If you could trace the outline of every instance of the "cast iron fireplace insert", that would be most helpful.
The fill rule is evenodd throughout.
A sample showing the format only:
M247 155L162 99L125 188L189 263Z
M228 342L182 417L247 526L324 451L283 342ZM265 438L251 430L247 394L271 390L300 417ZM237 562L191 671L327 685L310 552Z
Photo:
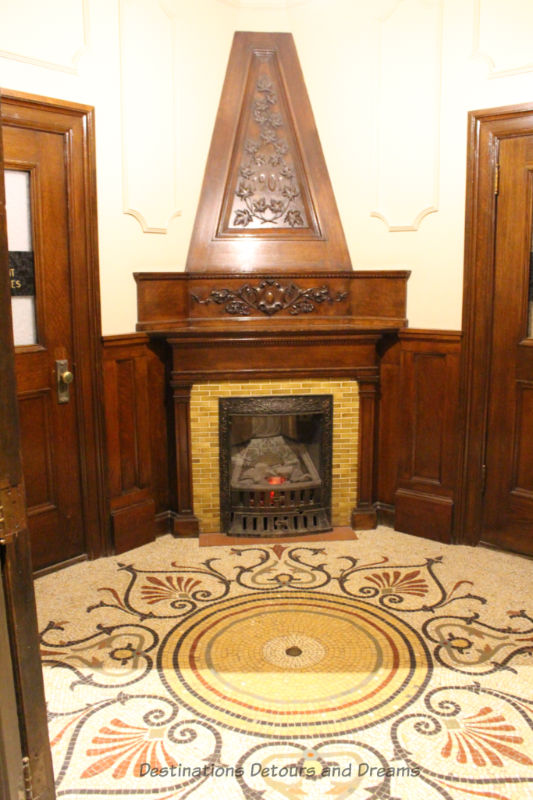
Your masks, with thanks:
M331 530L332 439L333 417L333 395L293 395L219 398L220 477L220 500L222 531L235 536L279 536L308 534Z

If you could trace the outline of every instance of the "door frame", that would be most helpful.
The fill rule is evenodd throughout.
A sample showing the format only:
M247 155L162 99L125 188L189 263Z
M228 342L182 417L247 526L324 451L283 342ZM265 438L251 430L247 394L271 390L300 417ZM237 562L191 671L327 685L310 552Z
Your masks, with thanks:
M533 134L533 103L470 112L468 116L468 139L463 305L463 341L461 361L459 408L461 433L458 472L457 497L454 524L454 542L475 545L480 542L482 528L488 406L489 400L494 281L499 145L501 139Z
M0 567L0 673L2 677L0 684L0 798L16 798L22 781L22 745L19 726L16 685L12 659L8 624L5 604L4 591L3 569Z
M2 593L0 613L0 667L2 712L0 716L0 765L4 771L0 781L0 795L15 800L21 787L27 796L37 796L45 800L53 800L55 796L53 771L48 729L31 563L29 531L27 525L20 447L12 323L4 187L2 138L0 134L0 373L2 377L0 384L0 589Z
M111 553L108 506L106 498L102 357L97 222L94 109L89 106L3 89L0 93L2 108L2 123L14 127L59 133L64 136L68 200L69 251L71 275L71 298L73 318L73 350L76 379L74 386L77 400L83 518L87 554L91 559Z

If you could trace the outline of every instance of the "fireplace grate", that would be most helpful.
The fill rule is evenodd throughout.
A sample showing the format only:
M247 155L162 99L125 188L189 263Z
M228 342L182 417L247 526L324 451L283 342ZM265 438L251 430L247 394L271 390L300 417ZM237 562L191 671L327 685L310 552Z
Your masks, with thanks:
M331 526L328 515L325 509L319 508L304 510L300 508L295 512L279 513L254 513L238 510L234 510L231 515L231 521L230 534L237 536L283 536L292 534L315 533L331 530Z
M278 536L321 532L331 530L331 460L332 398L330 394L282 397L220 398L221 514L224 530L234 536Z

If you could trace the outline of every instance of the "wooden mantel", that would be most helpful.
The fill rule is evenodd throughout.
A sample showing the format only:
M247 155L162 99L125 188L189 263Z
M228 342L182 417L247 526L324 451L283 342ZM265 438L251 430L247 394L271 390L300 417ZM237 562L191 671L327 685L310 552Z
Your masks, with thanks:
M335 331L370 330L390 331L405 327L406 286L410 271L366 271L315 273L294 270L278 275L266 273L197 274L169 272L157 273L152 272L136 273L138 312L137 330L162 333L211 330L226 333L230 330L296 331L327 330Z
M138 330L166 339L172 350L171 388L173 393L176 485L175 494L174 534L197 534L199 525L193 507L190 424L190 393L193 384L202 381L279 379L284 378L351 378L358 381L360 393L359 442L353 442L359 453L358 499L350 521L355 529L375 528L377 518L374 480L377 409L379 390L380 342L405 326L407 271L364 272L315 274L289 273L279 276L263 274L237 275L174 273L140 273L135 275L138 294Z
M174 532L184 534L199 530L193 507L190 428L190 394L193 383L207 381L343 377L359 381L360 396L359 453L358 501L351 520L354 527L375 527L374 460L381 339L406 326L406 287L409 271L353 271L350 258L292 36L286 33L235 33L208 158L185 273L137 273L138 331L167 339L172 351L171 386L173 390L176 488Z

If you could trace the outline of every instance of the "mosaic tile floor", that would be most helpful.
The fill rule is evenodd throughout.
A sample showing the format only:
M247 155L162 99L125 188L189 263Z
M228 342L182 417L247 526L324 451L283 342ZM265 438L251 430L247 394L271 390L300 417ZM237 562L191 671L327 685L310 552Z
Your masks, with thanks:
M211 800L355 799L436 800L533 798L533 561L478 548L450 547L380 528L359 534L355 541L202 547L194 540L178 541L168 537L119 557L80 564L36 581L46 691L58 798L137 798Z

